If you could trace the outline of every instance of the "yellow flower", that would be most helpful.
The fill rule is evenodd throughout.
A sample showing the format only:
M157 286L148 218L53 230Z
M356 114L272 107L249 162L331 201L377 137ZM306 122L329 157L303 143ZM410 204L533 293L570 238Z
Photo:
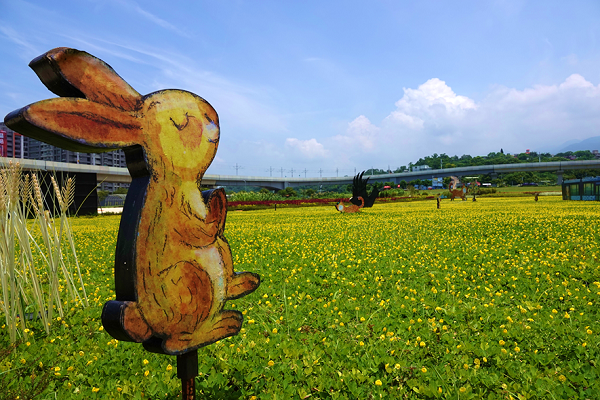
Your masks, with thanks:
M275 334L278 332L276 328L273 328L272 333Z
M168 365L167 365L166 369L168 372L172 370L172 365L170 364Z
M518 347L516 347L515 346L514 351L518 353L519 351L520 353L520 348Z
M96 393L97 392L101 389L94 387L92 388L92 392Z
M79 351L78 355L79 353L79 356L84 356L84 352L83 351Z
M462 393L466 392L466 388L464 387L460 387L459 391Z
M567 379L564 375L560 374L558 378L559 380L560 381L564 383Z
M500 340L499 343L502 347L505 343L505 341L504 340Z
M149 372L147 369L144 373L144 375L146 378L149 374Z
M146 359L143 360L143 365L146 365L150 362Z
M270 360L268 362L268 366L270 367L274 366L275 362L274 364L274 361Z
M587 328L587 332L586 330L587 334L591 335L593 332L592 330L588 329Z
M419 343L420 347L425 347L426 345L426 343L422 341Z
M360 346L364 346L364 342L362 341L360 341L359 344Z
M57 366L57 367L54 368L55 372L59 372L61 369L61 368Z
M424 373L428 372L426 371L428 370L424 367L420 370Z
M375 385L380 386L382 385L381 379L380 381L379 379L375 381Z

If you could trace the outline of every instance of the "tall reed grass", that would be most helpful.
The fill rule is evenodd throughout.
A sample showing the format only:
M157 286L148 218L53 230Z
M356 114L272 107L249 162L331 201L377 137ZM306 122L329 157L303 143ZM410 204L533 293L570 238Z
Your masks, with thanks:
M21 335L26 341L28 333L27 324L28 319L40 318L48 335L52 320L57 313L63 319L65 314L64 306L70 299L87 307L88 302L71 229L67 216L67 212L74 199L75 180L70 177L63 187L59 187L54 176L50 177L55 201L51 210L45 202L38 176L34 173L24 174L19 163L10 162L8 166L2 167L0 172L0 311L4 316L11 342L15 342Z

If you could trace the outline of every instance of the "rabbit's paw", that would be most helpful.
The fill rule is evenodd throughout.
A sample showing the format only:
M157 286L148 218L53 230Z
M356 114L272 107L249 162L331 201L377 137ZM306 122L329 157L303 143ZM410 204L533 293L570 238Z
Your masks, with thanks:
M231 300L239 298L254 291L260 284L260 276L257 274L249 272L241 272L235 274L229 283L227 290L227 299Z
M212 319L212 325L208 325L197 331L190 334L173 335L164 341L164 349L167 354L178 354L187 350L204 346L213 343L217 341L237 334L241 328L243 317L239 311L227 310L219 313L216 317Z
M151 336L151 332L150 328L140 313L135 302L111 300L104 305L101 317L102 322L105 329L110 335L119 340L124 341L142 342Z
M208 328L206 331L207 338L206 342L210 343L237 334L241 328L243 317L239 311L229 310L222 311L214 318L212 327Z
M128 302L124 310L123 323L124 329L135 342L142 342L148 339L152 336L152 332L148 324L144 319L136 303L134 302Z

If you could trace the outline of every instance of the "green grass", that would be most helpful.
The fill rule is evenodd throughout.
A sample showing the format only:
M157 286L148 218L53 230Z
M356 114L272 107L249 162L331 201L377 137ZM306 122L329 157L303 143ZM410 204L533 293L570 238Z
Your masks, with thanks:
M476 202L444 201L439 211L433 202L381 204L354 215L340 214L331 207L267 210L228 214L226 235L232 247L235 269L260 273L263 282L255 293L226 304L245 313L244 330L238 335L199 350L198 399L338 399L400 398L497 399L600 398L599 337L600 264L599 233L595 223L600 215L597 202L566 202L553 195L534 202L532 198L483 198ZM4 393L22 393L37 383L45 387L39 399L101 398L162 398L180 397L174 357L146 353L140 344L116 342L101 329L100 314L104 301L114 298L112 270L118 215L72 220L91 305L87 310L74 305L64 320L54 320L51 335L47 337L37 321L30 325L34 335L0 360L0 387L6 387ZM7 331L0 329L0 346L9 349Z

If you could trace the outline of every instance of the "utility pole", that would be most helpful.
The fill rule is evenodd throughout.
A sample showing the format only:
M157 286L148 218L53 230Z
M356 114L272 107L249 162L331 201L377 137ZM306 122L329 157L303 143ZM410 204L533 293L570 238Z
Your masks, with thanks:
M274 169L273 167L269 167L269 170L268 170L270 173L270 177L272 177L272 173Z
M291 173L291 177L294 177L294 171L293 167L290 171Z
M236 165L233 167L236 171L236 175L238 175L238 171L239 169L243 169L243 167L238 165L236 162Z
M281 174L281 177L283 177L284 168L283 170L282 166L280 170Z
M322 177L322 173L323 171L320 167L319 172L321 179Z
M340 169L336 168L336 177L339 177L339 170Z
M307 176L307 171L306 167L304 171L305 177L306 179Z

